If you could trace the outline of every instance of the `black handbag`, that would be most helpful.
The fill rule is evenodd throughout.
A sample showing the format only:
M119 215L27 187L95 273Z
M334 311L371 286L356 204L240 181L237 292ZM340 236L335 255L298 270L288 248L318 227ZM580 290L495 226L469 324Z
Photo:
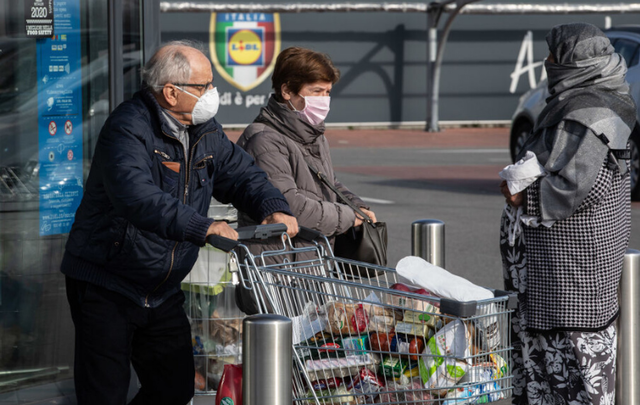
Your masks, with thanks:
M362 225L356 227L352 227L346 232L335 237L335 242L334 253L336 257L344 258L367 263L379 266L387 266L387 230L386 223L382 222L373 222L369 216L368 216L329 181L324 174L319 171L307 161L307 164L312 172L334 192L337 194L340 200L351 208L364 219ZM383 272L364 266L357 266L355 273L361 277L374 277ZM347 270L346 273L351 272Z

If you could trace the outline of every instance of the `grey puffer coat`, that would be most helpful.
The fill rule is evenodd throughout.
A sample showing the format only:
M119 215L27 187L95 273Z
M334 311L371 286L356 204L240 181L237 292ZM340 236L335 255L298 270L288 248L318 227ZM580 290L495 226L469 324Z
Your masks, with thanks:
M328 142L324 135L325 128L324 124L314 126L299 118L296 113L277 101L272 96L253 123L245 129L237 144L254 158L258 166L266 172L271 183L283 193L300 225L316 230L329 237L343 233L353 226L355 219L355 213L348 205L338 202L338 196L310 171L307 162L325 174L327 178L334 179L335 186L347 196L356 206L368 208L364 202L338 181L334 175ZM252 246L252 252L277 249L279 241L270 241ZM239 226L254 224L248 216L240 213L239 218Z

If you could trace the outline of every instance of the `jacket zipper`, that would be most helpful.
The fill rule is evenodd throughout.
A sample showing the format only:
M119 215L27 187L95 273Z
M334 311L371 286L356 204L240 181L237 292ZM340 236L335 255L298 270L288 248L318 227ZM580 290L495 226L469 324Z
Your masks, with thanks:
M193 159L193 153L197 145L201 140L204 136L210 133L216 132L218 130L214 131L207 132L201 135L199 139L193 144L190 151L189 160L187 163L188 169L186 174L186 178L185 191L183 203L187 204L186 203L186 200L188 195L189 189L190 176L191 168L191 163Z
M194 169L200 169L205 167L198 167L199 165L205 161L213 158L213 155L208 155L206 156L195 164L194 167Z
M171 160L171 157L167 154L164 152L160 151L156 149L157 150L154 150L155 153L160 155L161 156L165 159L167 160Z
M172 250L171 255L171 261L169 270L166 277L150 292L146 295L144 305L145 308L149 308L150 306L148 302L150 295L156 291L167 281L171 274L174 262L175 256L175 252L179 242L176 242ZM189 179L190 168L189 166L187 171L186 169L186 176L185 191L183 199L183 203L187 204L186 203L188 193ZM189 160L187 163L188 167L192 159L193 152L196 146L204 136L215 131L211 131L201 135L201 137L192 145ZM164 157L171 158L165 153L157 150L153 150L157 153ZM173 139L174 139L167 134L163 131L164 135ZM206 156L204 160L210 156Z

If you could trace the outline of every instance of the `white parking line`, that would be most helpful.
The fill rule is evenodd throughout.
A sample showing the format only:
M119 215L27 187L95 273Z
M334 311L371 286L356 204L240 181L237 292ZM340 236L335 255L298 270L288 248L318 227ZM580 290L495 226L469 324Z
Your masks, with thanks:
M509 149L423 149L418 152L425 153L458 153L462 154L477 153L509 153Z
M368 202L370 203L388 205L395 204L395 202L394 201L379 199L372 198L366 197L360 197L364 202Z

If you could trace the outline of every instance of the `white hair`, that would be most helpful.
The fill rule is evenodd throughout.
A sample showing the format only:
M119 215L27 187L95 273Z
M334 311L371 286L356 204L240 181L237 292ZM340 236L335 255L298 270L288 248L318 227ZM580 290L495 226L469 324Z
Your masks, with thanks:
M159 93L164 85L168 83L188 83L191 76L191 67L188 59L180 48L187 47L192 48L202 52L202 46L197 42L185 40L169 42L160 47L141 70L141 76L143 81L152 92Z

